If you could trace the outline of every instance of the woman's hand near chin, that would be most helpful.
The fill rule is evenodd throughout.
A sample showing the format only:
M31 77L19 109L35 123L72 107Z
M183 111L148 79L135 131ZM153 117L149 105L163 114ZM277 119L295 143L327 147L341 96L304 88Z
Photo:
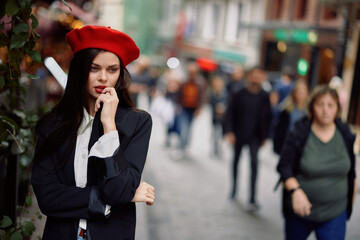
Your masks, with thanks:
M115 120L115 116L119 100L116 92L114 88L110 87L108 87L103 90L102 94L98 97L95 103L95 112L96 112L101 108L101 102L103 106L101 112L101 121L103 125L104 131L104 133L108 133L108 132L116 130Z

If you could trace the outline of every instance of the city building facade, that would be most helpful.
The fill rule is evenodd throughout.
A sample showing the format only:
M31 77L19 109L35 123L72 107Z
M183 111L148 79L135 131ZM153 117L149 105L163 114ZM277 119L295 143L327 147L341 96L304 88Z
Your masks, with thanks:
M259 28L248 28L250 23L262 25L264 21L266 1L262 0L184 0L182 7L179 24L184 26L178 28L177 37L177 47L183 55L194 58L205 57L221 63L234 63L241 64L246 67L250 67L258 64L261 56L261 41L262 30Z

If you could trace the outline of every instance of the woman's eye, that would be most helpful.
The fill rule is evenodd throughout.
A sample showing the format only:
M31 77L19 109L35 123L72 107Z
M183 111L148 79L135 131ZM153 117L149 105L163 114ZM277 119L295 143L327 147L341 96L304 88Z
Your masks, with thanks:
M111 68L110 67L109 72L114 73L118 71L118 68Z
M91 67L91 69L89 70L93 71L97 71L98 69L98 67Z
M318 107L321 108L323 107L323 104L319 103L315 105Z

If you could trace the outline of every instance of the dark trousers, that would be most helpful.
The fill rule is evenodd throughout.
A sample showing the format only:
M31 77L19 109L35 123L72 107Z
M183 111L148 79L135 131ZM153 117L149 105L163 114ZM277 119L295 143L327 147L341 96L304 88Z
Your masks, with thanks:
M250 156L250 161L251 159L250 166L251 173L250 176L250 195L249 202L251 203L255 203L256 201L255 197L256 191L256 181L257 177L258 161L257 154L260 147L260 141L254 138L247 142L238 142L238 140L235 144L235 147L233 163L233 182L232 197L235 197L236 192L237 188L238 165L241 152L242 148L245 144L249 146Z
M346 232L346 224L347 214L345 210L343 213L336 217L330 220L323 222L314 222L297 216L287 217L285 220L285 235L286 233L285 240L306 240L313 230L315 233L317 240L344 240Z

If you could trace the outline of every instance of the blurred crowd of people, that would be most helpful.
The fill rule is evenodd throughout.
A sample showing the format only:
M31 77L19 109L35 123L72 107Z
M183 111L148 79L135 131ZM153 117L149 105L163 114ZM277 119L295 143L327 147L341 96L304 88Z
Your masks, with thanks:
M336 239L345 239L346 220L350 218L354 197L356 193L354 145L355 137L347 125L340 121L341 108L345 103L347 94L343 90L341 79L334 77L329 84L316 86L311 92L305 79L297 79L293 67L287 66L282 70L279 79L270 82L266 71L258 65L245 71L241 65L234 65L229 74L216 72L210 74L206 72L194 61L189 61L183 71L168 69L156 79L150 67L147 71L147 77L138 82L136 72L134 76L134 83L141 82L151 101L151 112L161 117L167 127L166 147L172 146L171 135L177 136L172 157L176 159L186 159L191 133L192 124L204 105L210 106L212 114L212 140L211 154L218 158L222 157L222 142L226 139L233 147L232 171L230 199L236 200L238 187L238 167L243 146L248 145L250 157L250 172L248 202L245 208L252 213L260 209L256 196L258 168L258 152L267 140L271 140L274 152L278 154L280 159L277 169L280 175L279 183L283 181L283 204L285 223L285 239L305 239L314 231L318 239L328 239L336 231Z

